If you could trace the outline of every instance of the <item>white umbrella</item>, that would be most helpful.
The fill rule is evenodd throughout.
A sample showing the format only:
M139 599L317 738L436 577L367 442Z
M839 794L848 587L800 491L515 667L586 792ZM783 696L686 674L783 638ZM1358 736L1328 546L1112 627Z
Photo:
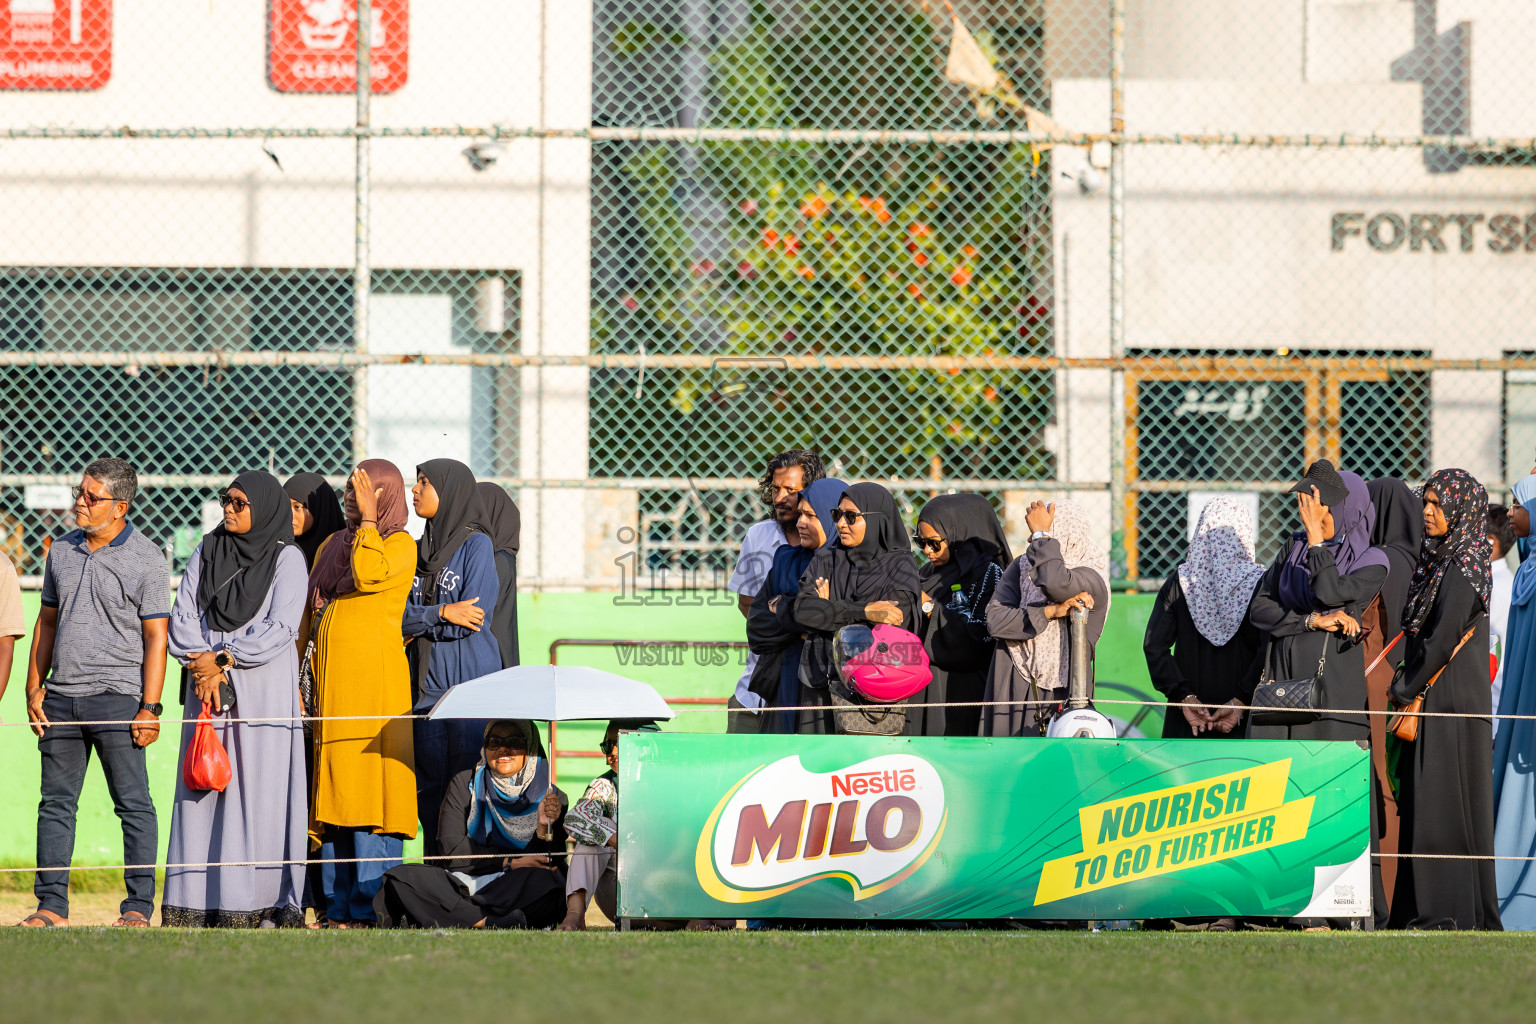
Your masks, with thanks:
M521 719L545 721L604 720L618 718L669 720L675 715L654 688L648 684L589 666L513 666L457 685L448 690L433 707L428 718Z

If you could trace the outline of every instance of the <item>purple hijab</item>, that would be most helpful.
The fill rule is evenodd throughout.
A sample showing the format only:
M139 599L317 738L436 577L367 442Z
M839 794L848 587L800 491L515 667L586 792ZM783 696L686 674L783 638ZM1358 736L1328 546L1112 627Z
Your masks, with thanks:
M1351 472L1339 472L1348 492L1344 501L1330 508L1335 526L1334 537L1323 545L1332 552L1338 573L1343 576L1373 565L1389 570L1390 564L1385 552L1371 545L1371 536L1376 516L1367 486L1361 477ZM1304 529L1292 534L1278 578L1278 590L1281 603L1290 610L1306 613L1329 610L1319 603L1311 587L1306 533Z

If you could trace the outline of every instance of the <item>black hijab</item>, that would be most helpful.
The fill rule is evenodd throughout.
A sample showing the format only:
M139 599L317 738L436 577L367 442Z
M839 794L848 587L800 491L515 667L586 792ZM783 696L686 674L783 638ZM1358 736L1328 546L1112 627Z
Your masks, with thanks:
M943 566L925 565L920 574L923 589L932 598L946 600L953 586L965 587L984 574L989 563L1005 568L1013 561L1011 550L995 512L986 498L978 494L962 493L939 495L929 500L918 515L919 522L926 522L948 543L950 558Z
M1423 536L1422 502L1405 483L1396 478L1384 477L1369 481L1368 488L1375 511L1375 523L1372 530L1371 543L1385 552L1389 562L1389 575L1381 590L1386 631L1385 642L1390 642L1402 630L1402 612L1407 597L1409 584L1417 564Z
M1492 543L1486 532L1487 496L1484 486L1462 468L1436 471L1425 485L1425 491L1435 491L1448 525L1448 531L1440 537L1424 537L1403 611L1403 629L1411 638L1420 633L1427 624L1435 607L1444 575L1453 567L1458 568L1478 593L1484 612L1490 607L1491 584L1490 565Z
M243 491L250 503L251 529L243 534L229 534L222 524L204 537L201 548L201 575L197 592L198 605L212 629L228 633L243 627L257 615L271 588L279 555L286 546L293 544L291 505L281 483L269 473L255 471L239 474L229 487Z
M499 587L493 613L490 617L489 628L496 637L501 654L503 669L521 664L517 619L516 557L520 541L520 511L505 489L493 483L481 482L477 488L485 515L485 520L496 554Z
M481 482L476 486L484 514L484 524L496 551L507 551L515 555L520 549L520 510L505 489L495 483Z
M346 526L345 515L333 489L320 474L304 473L290 478L283 486L288 498L305 506L313 520L313 524L307 532L295 538L295 543L303 553L307 568L312 569L318 548L326 539Z
M421 601L428 604L435 603L438 578L454 554L476 532L487 532L484 512L473 473L462 463L449 459L436 459L417 465L417 472L426 477L437 493L439 502L435 515L428 520L418 547L418 563L416 575L422 578Z
M905 591L916 597L921 587L908 535L891 494L875 482L853 484L841 496L849 499L866 516L864 539L854 548L845 548L839 538L824 549L831 557L830 594L833 600L864 602L893 599L898 592Z

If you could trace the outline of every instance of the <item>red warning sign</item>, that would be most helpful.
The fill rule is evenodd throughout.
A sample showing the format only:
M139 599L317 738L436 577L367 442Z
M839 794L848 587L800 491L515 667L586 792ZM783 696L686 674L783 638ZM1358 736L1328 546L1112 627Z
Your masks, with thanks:
M91 90L102 88L111 77L112 0L0 0L0 89Z
M270 85L279 92L356 92L356 48L357 0L271 0L268 46L268 71ZM406 83L408 71L408 0L372 0L371 92L393 93Z

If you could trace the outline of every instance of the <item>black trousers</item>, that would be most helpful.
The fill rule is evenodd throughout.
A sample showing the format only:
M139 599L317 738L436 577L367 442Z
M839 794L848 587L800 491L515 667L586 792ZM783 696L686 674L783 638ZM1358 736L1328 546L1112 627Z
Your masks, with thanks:
M566 913L564 872L542 868L521 868L503 873L471 896L463 882L444 869L432 865L412 864L395 867L386 873L374 904L377 919L381 927L470 928L484 918L491 926L520 912L523 920L503 926L545 929L559 923Z

